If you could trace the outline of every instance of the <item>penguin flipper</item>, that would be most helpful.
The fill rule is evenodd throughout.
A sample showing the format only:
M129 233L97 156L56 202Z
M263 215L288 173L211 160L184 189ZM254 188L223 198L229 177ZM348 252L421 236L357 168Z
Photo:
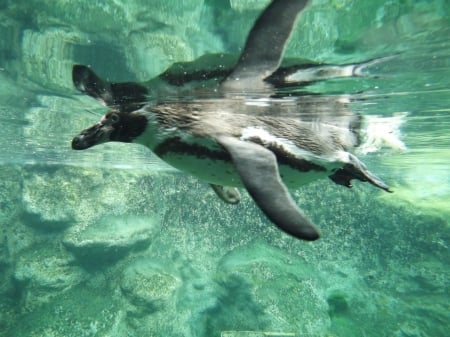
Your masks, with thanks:
M287 189L282 182L278 170L278 166L275 155L270 151L263 147L257 144L240 140L229 136L218 136L217 140L229 153L245 187L257 205L274 224L282 230L291 235L299 239L306 240L316 240L320 236L319 232L313 224L305 215L295 203Z
M72 71L72 79L75 87L81 92L103 102L106 106L115 108L124 112L129 112L140 109L146 103L147 89L143 86L137 83L132 82L118 83L112 83L102 79L88 67L83 65L74 65Z
M210 184L210 185L218 197L228 204L236 204L240 202L241 198L240 192L237 188L233 187L218 185L214 184Z
M248 35L245 46L240 58L233 71L222 84L222 87L227 90L231 90L248 89L248 85L253 84L259 84L257 88L264 85L263 80L274 72L279 66L284 53L285 47L288 41L296 21L298 15L306 6L309 0L273 0L259 17ZM270 86L267 82L265 85Z

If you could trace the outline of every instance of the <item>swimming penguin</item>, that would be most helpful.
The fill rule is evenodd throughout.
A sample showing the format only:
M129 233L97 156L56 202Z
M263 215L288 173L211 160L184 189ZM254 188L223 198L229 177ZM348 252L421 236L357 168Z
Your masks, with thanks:
M328 177L336 183L350 188L352 179L365 181L386 191L390 191L387 185L369 171L361 161L348 151L359 145L359 130L361 126L361 117L351 112L344 97L314 95L288 96L282 97L276 94L277 84L293 84L311 76L311 69L303 67L280 72L280 65L286 44L293 29L298 15L307 5L307 0L273 0L256 21L248 37L243 51L235 67L224 75L218 86L210 89L212 94L189 99L149 100L147 87L136 83L111 83L100 78L87 66L77 65L73 67L73 83L78 90L100 100L110 108L98 123L84 130L72 140L72 149L83 150L102 143L113 141L138 143L146 146L164 161L211 184L216 194L226 202L239 203L240 195L236 187L243 186L258 206L271 221L283 231L299 239L314 240L319 238L319 231L292 199L287 187L297 187L319 178ZM330 76L340 76L338 66ZM352 72L360 66L354 65Z

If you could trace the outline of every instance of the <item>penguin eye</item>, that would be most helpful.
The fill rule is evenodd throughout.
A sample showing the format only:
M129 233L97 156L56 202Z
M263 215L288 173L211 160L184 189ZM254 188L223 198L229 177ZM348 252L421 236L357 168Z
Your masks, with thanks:
M105 124L109 124L109 125L118 123L120 121L120 117L117 113L113 112L109 112L102 118L101 123Z
M110 120L110 122L115 124L115 123L119 122L120 118L118 114L114 113L111 113L111 114L108 119Z

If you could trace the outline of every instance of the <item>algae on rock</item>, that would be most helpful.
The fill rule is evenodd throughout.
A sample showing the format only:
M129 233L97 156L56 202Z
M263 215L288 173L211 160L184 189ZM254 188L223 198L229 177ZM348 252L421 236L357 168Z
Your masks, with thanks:
M153 237L158 230L159 221L155 218L147 216L123 215L107 216L94 223L84 226L74 226L66 233L63 242L64 246L76 256L82 265L93 265L100 266L109 263L115 262L129 253L133 251L142 250L149 246Z

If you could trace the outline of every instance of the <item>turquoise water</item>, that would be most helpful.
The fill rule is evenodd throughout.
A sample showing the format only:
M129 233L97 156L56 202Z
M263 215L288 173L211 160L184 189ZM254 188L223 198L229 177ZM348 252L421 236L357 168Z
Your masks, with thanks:
M320 63L349 64L389 55L396 56L366 69L366 77L334 79L290 90L332 95L351 94L351 110L379 123L374 130L381 140L371 142L357 155L395 191L391 195L359 182L351 191L323 179L292 192L297 202L322 231L322 239L311 243L297 241L274 228L245 193L239 206L227 205L219 200L205 183L173 170L139 145L105 144L79 153L71 150L70 141L78 132L97 121L107 109L91 98L79 94L72 85L71 72L73 64L87 64L106 80L147 82L178 62L194 62L193 68L211 65L193 61L204 55L214 55L212 64L221 63L220 53L238 55L254 20L268 2L261 0L124 1L0 0L0 233L0 336L134 336L257 337L261 336L334 337L447 337L450 318L449 274L450 162L450 8L448 1L385 1L315 0L299 20L284 58Z

